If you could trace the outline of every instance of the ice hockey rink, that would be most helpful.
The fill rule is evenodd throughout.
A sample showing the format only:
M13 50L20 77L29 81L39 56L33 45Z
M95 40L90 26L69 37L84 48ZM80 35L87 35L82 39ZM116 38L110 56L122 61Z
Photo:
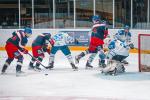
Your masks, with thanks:
M138 57L137 53L131 53L127 60L129 64L126 68L126 73L122 74L116 76L104 75L100 73L100 69L98 67L98 56L97 56L92 64L94 68L90 70L85 70L85 66L88 56L84 57L77 66L79 67L79 71L72 71L71 67L69 63L65 57L61 52L58 52L55 57L55 62L54 66L55 66L53 70L45 70L42 66L40 67L44 70L41 72L37 72L29 70L28 69L28 65L31 58L29 55L24 55L24 61L22 71L26 71L26 76L20 77L16 77L15 73L16 59L7 70L7 75L0 75L0 100L150 100L150 73L142 72L143 73L138 72ZM4 63L7 56L5 51L0 51L0 69L1 69ZM46 54L46 56L43 62L42 62L44 65L48 65L48 54ZM82 51L72 51L72 53L73 57L81 52ZM47 75L44 74L49 74Z

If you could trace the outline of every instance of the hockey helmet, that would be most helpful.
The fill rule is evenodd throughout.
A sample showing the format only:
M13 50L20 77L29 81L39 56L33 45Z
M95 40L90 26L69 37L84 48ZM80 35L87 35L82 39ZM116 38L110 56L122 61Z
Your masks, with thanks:
M51 37L51 34L49 33L42 33L45 37L48 41Z
M30 27L26 27L24 30L25 35L28 37L30 37L32 34L32 29Z
M95 22L99 22L100 20L100 16L96 15L95 14L92 18L92 21Z

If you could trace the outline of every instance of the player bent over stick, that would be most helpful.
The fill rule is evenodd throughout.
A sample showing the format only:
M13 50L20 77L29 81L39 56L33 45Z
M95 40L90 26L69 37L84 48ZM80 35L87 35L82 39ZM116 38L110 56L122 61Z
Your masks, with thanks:
M96 15L94 17L93 15L92 22L93 20L92 34L91 32L90 42L88 50L85 51L80 53L80 54L75 57L76 64L77 63L79 63L79 60L83 57L88 54L91 54L87 61L86 66L86 68L93 68L93 66L91 64L95 57L99 50L100 52L100 56L99 54L100 59L99 64L100 67L104 67L105 66L105 62L103 48L104 41L103 41L106 36L108 35L108 31L106 25L107 24L101 23L100 16Z
M31 70L33 69L41 71L40 70L42 69L39 67L41 62L42 62L45 55L44 56L44 52L48 52L46 53L50 54L50 48L48 48L48 46L49 42L52 46L53 44L53 42L51 38L51 34L49 33L43 33L39 35L38 35L34 41L33 40L32 47L32 51L34 59L33 57L30 62L29 67L28 69ZM36 63L35 65L34 67L34 63Z
M129 52L130 48L133 49L134 47L132 43L128 44L127 43L126 41L122 41L118 39L117 40L113 40L110 42L108 46L109 50L107 56L107 65L106 67L102 69L102 73L106 74L115 75L118 73L122 73L126 71L125 70L124 63L122 61L129 56Z
M19 30L12 33L12 37L7 40L5 47L8 57L2 69L2 74L5 74L6 70L11 63L14 59L14 58L18 59L16 69L16 76L21 76L25 74L23 73L25 72L21 71L23 60L23 54L22 56L21 52L25 54L28 54L28 50L27 50L23 47L27 44L28 40L28 36L29 38L30 36L32 33L32 32L31 28L27 27L23 30Z
M55 55L58 50L61 50L65 56L66 56L72 67L72 69L76 70L79 68L75 66L73 59L71 55L70 49L68 48L67 43L73 42L73 38L71 37L66 33L62 32L59 32L55 34L52 38L54 40L54 44L51 49L49 61L49 67L46 67L50 69L54 67L54 61Z

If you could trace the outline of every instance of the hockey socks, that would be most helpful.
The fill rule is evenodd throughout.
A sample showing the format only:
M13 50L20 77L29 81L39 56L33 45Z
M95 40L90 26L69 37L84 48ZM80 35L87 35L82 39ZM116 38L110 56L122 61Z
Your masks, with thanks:
M75 63L78 64L80 59L86 55L86 52L81 52L80 54L75 57Z
M88 59L86 64L86 68L93 68L93 66L91 64L94 59L96 55L96 53L92 53Z

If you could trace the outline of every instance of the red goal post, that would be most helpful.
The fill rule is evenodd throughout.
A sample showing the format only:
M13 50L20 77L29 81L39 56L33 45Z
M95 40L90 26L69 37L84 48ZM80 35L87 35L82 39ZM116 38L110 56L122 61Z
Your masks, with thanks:
M139 68L139 72L150 72L150 34L139 34L138 37L138 58Z

